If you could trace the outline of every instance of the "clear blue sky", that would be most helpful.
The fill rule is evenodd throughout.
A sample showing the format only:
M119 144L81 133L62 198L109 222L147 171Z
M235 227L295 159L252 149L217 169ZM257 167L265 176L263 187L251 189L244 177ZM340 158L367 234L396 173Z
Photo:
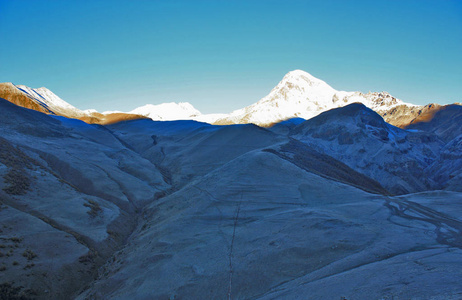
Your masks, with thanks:
M387 91L402 100L416 104L462 102L462 0L409 1L403 0L325 1L219 1L82 1L0 0L0 82L11 82L36 88L45 86L65 100L81 109L94 108L98 110L130 110L147 103L155 104L173 101L188 101L203 113L228 112L256 102L270 91L289 70L302 69L325 81L338 90L357 91Z

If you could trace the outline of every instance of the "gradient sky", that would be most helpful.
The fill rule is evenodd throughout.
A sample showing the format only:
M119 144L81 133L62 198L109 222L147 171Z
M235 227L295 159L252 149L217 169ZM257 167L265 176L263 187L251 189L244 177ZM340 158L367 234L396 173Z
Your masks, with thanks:
M269 93L288 71L302 69L325 81L337 90L358 91L386 91L405 101L417 104L462 102L462 1L441 0L335 1L190 1L83 1L0 0L0 82L11 82L37 88L44 85L66 101L81 109L114 110L127 111L148 103L188 101L203 113L221 112L226 113L253 103Z

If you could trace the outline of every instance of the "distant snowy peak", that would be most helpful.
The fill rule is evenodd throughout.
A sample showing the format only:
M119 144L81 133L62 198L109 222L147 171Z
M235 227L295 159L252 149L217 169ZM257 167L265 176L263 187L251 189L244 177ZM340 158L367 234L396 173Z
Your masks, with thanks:
M213 114L201 114L201 112L195 108L188 102L182 102L178 103L173 102L169 103L164 103L157 105L149 104L136 108L128 113L141 115L153 119L151 120L160 121L187 120L194 120L199 122L203 122L211 124L215 123L219 119L225 118L229 114L223 114L219 113ZM104 112L104 114L112 113L114 112Z
M338 91L333 88L325 82L302 70L297 70L287 73L274 89L269 94L256 103L242 109L234 111L227 117L217 120L216 124L251 123L262 126L267 126L285 120L293 118L300 118L309 119L319 114L324 111L334 108L341 107L352 103L359 102L376 111L387 110L394 106L403 105L409 105L385 92L379 93L369 93Z
M165 121L186 119L190 119L201 115L201 113L196 109L188 102L182 102L178 103L173 102L169 103L164 103L157 105L148 104L137 108L129 112L135 114L142 115L150 118L154 120Z

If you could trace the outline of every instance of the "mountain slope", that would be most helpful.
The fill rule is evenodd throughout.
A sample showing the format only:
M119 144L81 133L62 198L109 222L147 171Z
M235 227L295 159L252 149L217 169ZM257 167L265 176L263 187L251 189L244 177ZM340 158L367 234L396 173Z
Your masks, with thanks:
M99 266L123 244L135 225L137 208L152 200L160 192L169 188L157 168L121 143L110 131L100 125L90 125L81 121L42 113L17 106L0 98L0 216L2 236L0 283L26 287L31 297L48 298L70 298L95 275ZM6 253L2 246L8 247Z
M449 105L441 107L427 114L422 119L418 119L413 123L407 127L411 130L416 130L433 133L447 143L442 149L439 157L428 169L428 173L430 178L439 183L441 187L450 190L462 191L462 106L458 105Z
M335 299L343 296L352 299L415 298L443 295L452 296L462 291L457 281L462 279L460 249L451 244L451 251L439 244L440 239L428 234L434 228L433 224L445 215L414 203L419 197L404 200L369 194L350 186L315 175L276 155L263 151L251 151L218 168L180 190L147 206L144 214L145 218L125 248L106 264L100 277L78 298L115 299L137 298L156 299L297 299L309 297L315 299ZM451 199L460 206L462 199L459 194L444 194ZM421 195L442 204L438 197ZM452 230L462 223L454 220ZM416 212L422 221L414 220ZM336 284L336 279L341 280L342 284Z
M447 142L453 139L462 133L462 127L460 126L462 123L462 106L457 104L452 104L454 105L438 106L433 110L427 112L419 118L417 118L405 129L417 130L435 133L437 135L442 139Z
M406 131L388 124L376 113L362 104L356 103L343 107L327 111L299 125L293 129L291 136L313 147L320 152L330 155L344 163L355 170L368 176L382 184L387 190L394 194L400 194L427 190L432 188L434 183L425 176L425 169L439 157L439 151L445 144L437 136L431 133Z
M134 149L147 159L162 168L169 170L171 180L178 186L182 186L194 179L204 175L243 154L256 149L260 149L280 142L282 138L269 131L251 124L226 126L215 126L190 120L184 121L153 122L149 120L139 120L120 123L108 126L118 138L128 144L133 145Z

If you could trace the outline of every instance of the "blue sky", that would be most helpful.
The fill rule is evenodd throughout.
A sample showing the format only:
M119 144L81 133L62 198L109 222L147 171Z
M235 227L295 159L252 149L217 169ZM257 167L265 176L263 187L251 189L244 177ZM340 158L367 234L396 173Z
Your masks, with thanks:
M0 0L0 82L11 82L36 88L45 86L68 102L81 109L114 110L127 111L148 103L156 104L173 101L188 101L203 113L221 112L226 113L253 103L263 97L291 70L302 69L323 80L338 90L357 91L386 91L403 100L417 104L462 102L462 1L455 0L321 1L105 1L82 1Z

